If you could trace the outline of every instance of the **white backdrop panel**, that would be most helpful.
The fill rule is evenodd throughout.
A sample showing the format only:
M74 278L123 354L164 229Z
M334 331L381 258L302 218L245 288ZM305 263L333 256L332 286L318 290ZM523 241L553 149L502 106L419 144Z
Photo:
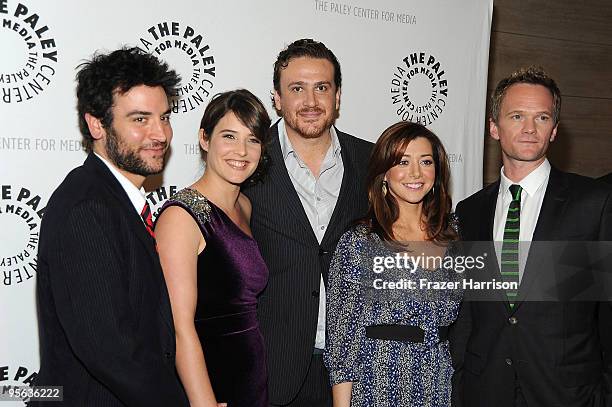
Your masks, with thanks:
M187 89L173 116L174 139L167 170L149 185L162 188L148 196L155 210L167 193L193 182L203 169L197 145L197 128L207 100L216 93L239 87L248 88L261 98L275 118L269 98L272 87L272 66L279 51L295 39L307 37L323 41L340 59L343 77L341 114L336 126L344 131L374 142L384 128L401 119L420 120L441 137L451 158L454 203L481 188L486 86L492 0L453 1L449 0L357 0L347 1L228 0L221 2L184 1L114 0L94 3L70 0L0 0L0 251L0 386L30 382L39 368L35 297L37 235L47 199L69 170L84 161L77 124L75 90L75 67L98 49L109 51L125 44L136 45L166 60L193 89Z

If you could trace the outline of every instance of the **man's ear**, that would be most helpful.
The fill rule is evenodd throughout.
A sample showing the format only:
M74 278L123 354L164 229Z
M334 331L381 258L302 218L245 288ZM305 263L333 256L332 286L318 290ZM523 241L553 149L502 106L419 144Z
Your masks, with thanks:
M104 127L101 122L101 119L95 117L89 113L85 113L84 118L87 123L89 131L91 135L94 140L99 140L103 139L106 135L106 131Z
M199 142L202 149L206 152L208 152L209 144L209 139L208 135L204 132L204 129L199 129Z
M549 142L553 142L555 139L557 134L558 126L559 124L557 123L553 129L550 137Z
M499 140L498 128L496 124L492 118L490 118L489 121L489 133L492 138L496 140Z
M335 95L335 106L337 112L340 108L341 92L341 88L338 88Z
M281 111L280 96L280 94L276 90L273 92L274 106L277 111Z

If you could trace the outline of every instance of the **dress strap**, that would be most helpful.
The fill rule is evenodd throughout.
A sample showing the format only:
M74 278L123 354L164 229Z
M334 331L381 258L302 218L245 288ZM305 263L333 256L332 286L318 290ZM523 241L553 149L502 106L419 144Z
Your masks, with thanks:
M170 206L180 206L193 216L203 228L206 223L210 222L211 216L211 207L210 203L206 197L196 190L190 188L186 188L181 190L171 197L162 207L162 211Z

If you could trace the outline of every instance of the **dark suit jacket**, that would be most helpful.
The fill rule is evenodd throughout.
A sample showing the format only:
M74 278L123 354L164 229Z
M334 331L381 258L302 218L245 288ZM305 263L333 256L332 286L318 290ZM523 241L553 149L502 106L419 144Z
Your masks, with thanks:
M73 170L52 195L42 222L38 258L37 290L41 365L35 385L63 385L65 406L185 406L187 402L174 369L174 330L169 300L154 241L148 234L141 219L120 184L100 159L91 153L83 165Z
M280 404L289 402L296 396L306 376L314 347L318 316L320 279L322 274L326 283L330 261L340 236L351 223L367 211L367 196L365 188L365 177L372 144L341 132L337 131L344 168L344 173L338 199L327 230L320 246L313 231L286 169L279 144L277 123L271 129L271 141L268 148L271 164L267 175L260 183L245 190L252 203L251 227L270 272L268 286L259 300L258 315L266 346L269 376L270 402Z
M612 184L612 173L609 173L597 179L604 182L605 182L609 184Z
M454 405L467 407L514 406L515 387L517 383L529 407L549 407L612 406L612 343L600 340L612 331L612 319L602 319L604 314L609 315L610 303L594 301L552 301L542 302L530 301L529 297L541 281L543 271L534 252L536 245L532 243L515 307L511 310L503 292L499 301L480 301L468 292L451 334L451 346L456 370L453 391ZM612 192L605 184L573 174L564 173L552 168L532 241L589 241L612 240ZM491 241L493 237L493 221L499 185L498 181L459 203L456 212L460 222L461 238L467 241ZM499 274L496 255L489 257L489 269ZM550 268L554 274L558 272L556 268Z

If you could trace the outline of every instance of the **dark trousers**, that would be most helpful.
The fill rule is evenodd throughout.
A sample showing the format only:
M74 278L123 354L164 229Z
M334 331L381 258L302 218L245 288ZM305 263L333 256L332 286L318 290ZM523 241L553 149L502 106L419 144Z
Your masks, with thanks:
M329 382L329 376L323 362L323 354L313 354L307 376L296 398L290 403L283 406L290 407L332 407L332 397L331 388Z

